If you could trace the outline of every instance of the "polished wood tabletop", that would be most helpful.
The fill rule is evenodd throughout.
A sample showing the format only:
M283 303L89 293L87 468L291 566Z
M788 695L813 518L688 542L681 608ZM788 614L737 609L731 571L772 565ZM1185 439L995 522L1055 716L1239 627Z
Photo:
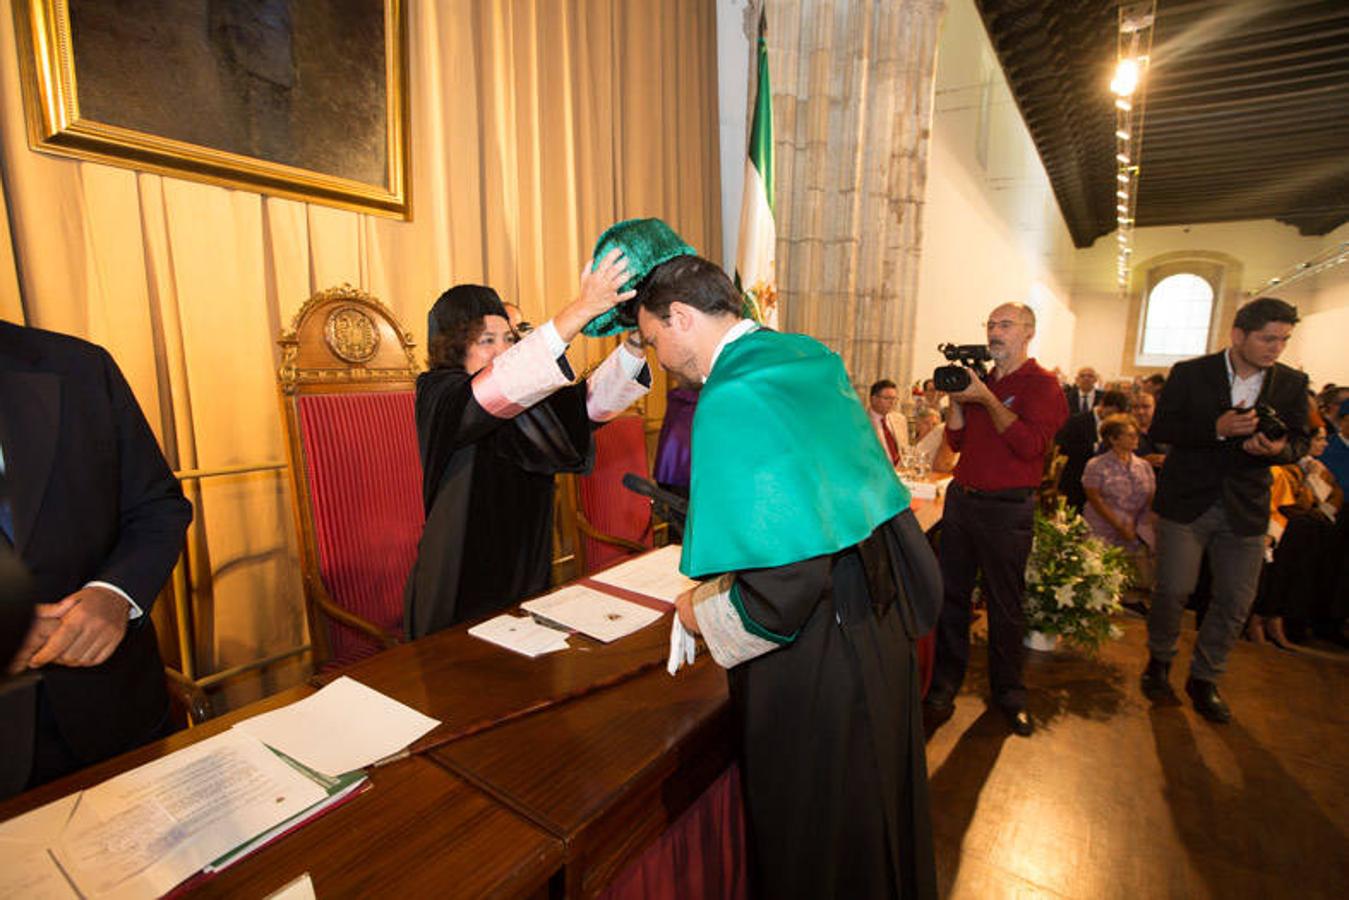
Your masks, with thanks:
M671 613L666 613L660 620L625 638L606 644L578 634L570 635L570 649L530 659L469 635L466 626L459 626L392 648L337 673L347 675L443 723L415 744L414 750L420 752L620 683L666 663Z
M429 756L563 841L566 859L565 885L568 896L593 896L684 812L731 763L734 745L725 671L704 654L692 668L681 669L673 678L663 668L647 671L627 683L431 750Z
M319 897L366 896L404 891L410 896L447 895L522 897L546 893L550 878L562 867L563 842L428 758L415 756L370 770L369 788L213 877L193 879L180 888L194 896L266 896L308 872ZM0 803L0 822L217 734L245 718L299 700L315 691L302 685Z

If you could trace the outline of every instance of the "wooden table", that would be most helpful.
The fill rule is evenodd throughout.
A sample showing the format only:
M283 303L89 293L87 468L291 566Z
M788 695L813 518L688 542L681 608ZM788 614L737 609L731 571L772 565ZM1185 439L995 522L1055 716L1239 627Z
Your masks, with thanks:
M680 816L731 764L734 748L725 671L706 656L673 678L662 668L646 672L622 686L453 742L430 752L430 757L564 842L565 882L567 896L591 896L599 891Z
M463 625L384 652L341 672L441 721L440 725L413 746L413 758L371 771L372 789L191 890L200 894L266 895L307 870L321 896L387 893L523 896L546 890L587 897L599 891L701 796L732 762L734 745L725 674L707 655L672 679L665 671L670 612L658 622L609 645L576 634L570 650L530 660L469 636ZM0 821L179 749L257 713L300 699L316 688L304 685L0 804ZM941 501L914 501L914 510L925 531L941 516Z
M413 757L370 771L371 788L215 876L188 884L188 893L197 896L263 897L308 872L320 898L382 894L526 897L547 894L550 880L562 866L564 843L426 757ZM41 787L0 804L1 821L158 758L220 732L246 717L301 699L314 691L303 685Z

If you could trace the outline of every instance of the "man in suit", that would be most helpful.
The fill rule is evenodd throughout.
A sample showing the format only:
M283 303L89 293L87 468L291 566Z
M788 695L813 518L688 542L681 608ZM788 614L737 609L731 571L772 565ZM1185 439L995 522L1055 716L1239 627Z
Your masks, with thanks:
M1100 443L1100 424L1108 416L1126 412L1129 406L1128 397L1119 391L1095 391L1096 405L1086 412L1073 414L1056 435L1055 440L1067 459L1059 481L1059 489L1073 510L1082 511L1086 501L1081 479L1087 463L1098 451Z
M1075 385L1068 388L1065 392L1070 416L1079 414L1088 413L1095 407L1100 392L1096 386L1099 380L1098 374L1094 368L1088 366L1080 369L1076 376Z
M1309 450L1307 376L1277 362L1298 321L1296 307L1275 298L1256 298L1237 310L1228 349L1176 365L1163 389L1150 433L1155 440L1172 445L1158 480L1154 509L1158 513L1156 586L1148 622L1149 660L1141 680L1144 693L1154 698L1170 695L1169 676L1186 599L1194 590L1204 552L1209 554L1213 576L1212 601L1200 628L1185 688L1199 713L1214 722L1228 722L1232 714L1216 688L1231 648L1245 623L1255 596L1263 557L1270 506L1271 466L1297 461ZM1275 412L1285 426L1283 435L1265 411Z
M892 381L885 378L876 382L871 386L868 407L868 417L877 436L892 466L898 465L900 461L901 449L909 445L908 427L906 417L896 410L899 397L897 385Z
M156 738L169 731L168 698L149 608L176 561L192 513L130 389L108 352L76 338L0 322L0 454L10 491L0 515L0 542L8 544L29 572L36 617L8 670L28 684L25 690L7 689L0 698L0 796L33 786Z

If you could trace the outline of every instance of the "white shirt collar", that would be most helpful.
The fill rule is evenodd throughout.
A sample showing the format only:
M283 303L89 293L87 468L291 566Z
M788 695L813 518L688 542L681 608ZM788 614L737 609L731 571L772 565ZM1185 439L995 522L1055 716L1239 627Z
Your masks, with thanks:
M741 320L725 332L713 353L709 365L709 376L724 348L730 343L748 333L758 329L759 325L751 319L746 318Z
M1236 374L1231 358L1232 349L1229 347L1223 355L1230 386L1231 400L1233 405L1245 408L1253 408L1256 404L1266 373L1266 369L1258 369L1256 373L1249 376L1243 377Z

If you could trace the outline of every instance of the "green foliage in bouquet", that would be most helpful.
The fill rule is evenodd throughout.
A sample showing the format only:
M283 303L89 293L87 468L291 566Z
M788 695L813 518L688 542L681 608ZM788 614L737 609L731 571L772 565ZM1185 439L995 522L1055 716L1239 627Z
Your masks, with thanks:
M1111 615L1120 611L1120 596L1130 578L1132 567L1125 551L1093 536L1089 526L1080 515L1068 509L1061 498L1052 515L1037 510L1034 523L1034 540L1026 571L1025 609L1028 629L1059 636L1066 642L1089 651L1096 651L1107 638L1118 638L1119 632L1111 623Z

